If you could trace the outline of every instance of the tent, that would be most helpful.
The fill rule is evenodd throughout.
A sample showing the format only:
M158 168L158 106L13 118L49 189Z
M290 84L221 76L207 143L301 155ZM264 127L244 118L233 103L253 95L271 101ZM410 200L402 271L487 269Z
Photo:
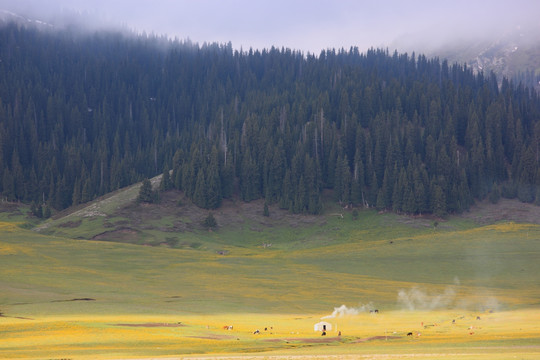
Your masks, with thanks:
M314 331L330 331L332 328L332 324L329 323L324 321L322 321L320 322L315 324L314 327Z

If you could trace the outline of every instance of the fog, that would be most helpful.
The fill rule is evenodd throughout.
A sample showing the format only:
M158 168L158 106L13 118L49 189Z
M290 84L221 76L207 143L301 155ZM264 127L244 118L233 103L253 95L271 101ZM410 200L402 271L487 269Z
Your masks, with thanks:
M362 51L372 47L387 47L400 50L410 48L435 47L441 44L462 39L478 39L496 35L520 26L531 26L540 29L540 1L534 0L447 1L417 0L402 1L398 0L341 0L282 0L264 1L242 0L91 0L0 0L0 9L7 10L29 17L58 25L67 20L89 23L96 27L114 27L192 40L199 43L208 42L231 43L235 49L286 47L306 52L319 53L321 49L357 46Z

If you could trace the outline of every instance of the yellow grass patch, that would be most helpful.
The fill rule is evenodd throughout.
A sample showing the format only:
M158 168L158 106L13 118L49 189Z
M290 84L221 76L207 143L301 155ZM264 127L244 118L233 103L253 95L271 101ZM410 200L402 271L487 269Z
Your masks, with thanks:
M440 355L473 352L495 346L514 354L533 353L540 356L540 346L529 346L540 338L540 311L535 310L483 313L455 310L424 312L395 311L376 314L362 313L358 315L324 319L333 326L324 338L312 328L323 315L305 314L233 314L197 315L181 314L165 316L137 315L101 315L57 316L31 320L0 318L0 331L2 335L0 353L8 358L33 359L44 358L110 359L115 358L141 358L153 356L177 356L201 354L230 354L263 351L300 355L313 353L344 354L360 354L385 352L393 354L425 354L427 349ZM233 326L229 331L225 326Z
M18 253L17 247L13 245L0 242L0 255L10 255Z
M12 222L1 222L0 220L0 232L12 232L18 230L18 223Z
M8 243L0 241L0 255L13 255L21 253L22 254L26 254L28 255L33 253L34 251L31 249L25 246L13 244Z
M481 232L487 231L508 232L536 231L540 230L540 226L535 224L521 224L513 222L505 222L503 223L488 225L472 229L462 231L458 232L464 235Z

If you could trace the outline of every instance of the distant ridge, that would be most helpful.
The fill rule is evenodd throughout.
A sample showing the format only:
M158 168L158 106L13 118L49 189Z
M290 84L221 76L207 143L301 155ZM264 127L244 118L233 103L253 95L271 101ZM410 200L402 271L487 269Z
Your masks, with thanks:
M32 19L18 14L8 10L0 9L0 21L6 23L13 22L22 23L27 25L30 24L38 26L41 26L49 28L55 28L54 25L44 21L36 19Z

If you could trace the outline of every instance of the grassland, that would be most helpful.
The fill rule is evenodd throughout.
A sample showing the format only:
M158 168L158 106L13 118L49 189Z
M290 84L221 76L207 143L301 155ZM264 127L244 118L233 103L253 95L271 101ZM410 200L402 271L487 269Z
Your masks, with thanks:
M457 217L444 221L362 211L356 220L340 209L328 209L324 217L292 216L273 208L269 218L261 216L262 204L228 205L214 214L221 226L211 232L198 225L206 213L181 203L181 194L172 193L161 206L136 206L132 202L136 187L130 193L120 192L76 211L63 213L46 223L30 225L24 208L10 207L0 214L0 359L120 359L240 356L247 358L331 358L399 358L405 356L425 358L531 359L540 357L540 224L509 221L481 223L470 218ZM313 331L313 325L323 317L335 327L324 337ZM342 304L348 315L331 314ZM369 314L370 309L379 309L379 314ZM233 325L233 330L223 330L224 325Z

